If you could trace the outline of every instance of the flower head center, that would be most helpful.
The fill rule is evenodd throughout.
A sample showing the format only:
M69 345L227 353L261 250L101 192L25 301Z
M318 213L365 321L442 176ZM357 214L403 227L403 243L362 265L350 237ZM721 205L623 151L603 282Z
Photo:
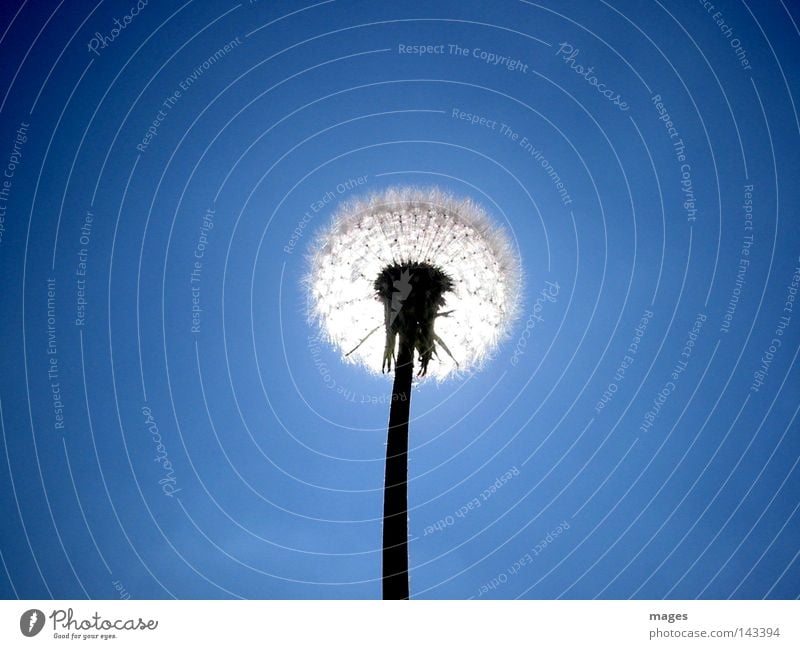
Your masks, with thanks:
M439 342L446 351L444 344L434 331L434 322L437 317L444 315L439 309L445 304L445 294L454 287L450 277L439 268L424 262L392 263L381 271L374 283L374 288L384 307L384 321L386 337L383 365L384 371L390 369L399 337L398 358L408 358L416 348L420 361L420 376L425 374L430 360L436 352L435 342Z

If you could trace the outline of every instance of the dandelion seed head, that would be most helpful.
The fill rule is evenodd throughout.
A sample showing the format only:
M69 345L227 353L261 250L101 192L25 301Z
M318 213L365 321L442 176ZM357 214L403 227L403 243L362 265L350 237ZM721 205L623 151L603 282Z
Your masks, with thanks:
M394 188L344 203L337 210L330 225L319 234L311 247L306 285L309 317L320 326L323 334L344 356L347 361L361 364L373 372L381 372L386 339L384 332L385 316L384 307L376 294L375 281L385 269L394 265L404 266L427 265L440 270L453 283L435 320L434 330L452 356L439 345L426 374L442 380L456 372L477 369L487 360L507 333L517 314L521 289L521 271L519 258L504 229L494 224L482 208L470 199L459 199L437 188ZM398 286L399 308L402 308L402 286Z

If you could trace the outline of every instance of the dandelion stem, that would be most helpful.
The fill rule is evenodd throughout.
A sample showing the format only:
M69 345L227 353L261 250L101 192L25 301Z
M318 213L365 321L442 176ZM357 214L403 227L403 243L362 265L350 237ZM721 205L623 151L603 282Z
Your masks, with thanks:
M409 428L410 405L413 373L413 338L401 333L399 337L399 348L396 362L388 429L383 522L383 599L409 599L407 491Z

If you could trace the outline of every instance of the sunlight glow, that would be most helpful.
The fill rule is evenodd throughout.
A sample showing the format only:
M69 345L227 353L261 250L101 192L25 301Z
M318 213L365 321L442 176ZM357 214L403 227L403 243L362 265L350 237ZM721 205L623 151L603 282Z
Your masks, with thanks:
M458 365L441 348L430 364L428 375L441 380L455 372L477 369L484 363L507 332L517 313L521 290L521 271L519 258L505 231L493 223L481 207L469 199L458 199L435 188L392 188L387 191L341 205L330 224L316 239L309 254L310 269L306 279L309 317L320 326L324 335L343 355L348 362L357 362L380 374L384 347L384 312L373 285L381 270L393 263L425 262L440 268L453 280L454 288L445 294L446 304L439 312L453 312L435 319L435 330L450 350ZM367 340L352 354L344 356L356 347L367 336Z

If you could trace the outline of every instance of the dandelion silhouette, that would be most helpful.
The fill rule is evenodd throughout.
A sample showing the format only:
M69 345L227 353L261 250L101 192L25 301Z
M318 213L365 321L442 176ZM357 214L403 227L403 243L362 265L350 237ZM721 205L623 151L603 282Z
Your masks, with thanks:
M388 429L383 526L383 599L409 599L408 571L407 468L409 414L415 359L419 366L418 381L430 377L442 380L455 374L480 368L506 333L517 312L521 276L519 260L506 235L474 201L458 199L438 189L391 188L382 193L343 204L313 245L307 283L310 317L318 323L328 341L341 351L345 361L359 363L374 373L395 371ZM374 335L383 327L384 336Z

